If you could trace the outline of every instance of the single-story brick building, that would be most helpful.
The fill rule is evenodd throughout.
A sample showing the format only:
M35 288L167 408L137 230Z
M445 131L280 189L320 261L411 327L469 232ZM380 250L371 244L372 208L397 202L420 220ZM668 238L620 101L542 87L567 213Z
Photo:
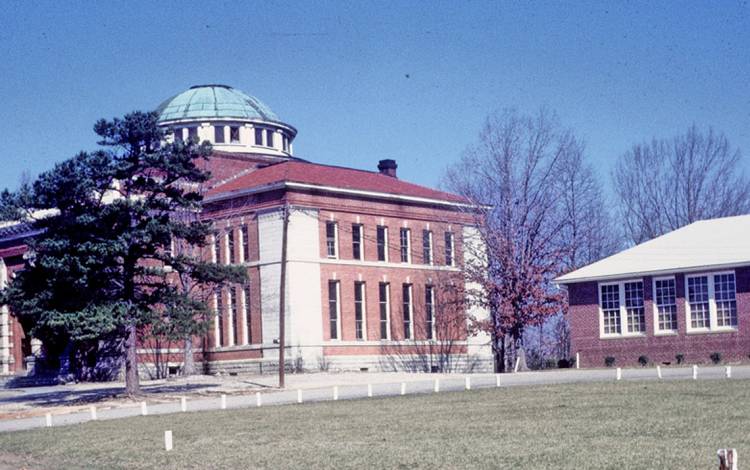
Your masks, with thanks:
M571 354L578 353L581 367L602 367L607 357L614 358L615 365L636 365L640 356L646 356L652 363L699 363L710 362L713 353L719 353L723 361L747 360L750 353L750 214L696 222L559 277L556 282L568 289L569 297L569 318L571 333Z

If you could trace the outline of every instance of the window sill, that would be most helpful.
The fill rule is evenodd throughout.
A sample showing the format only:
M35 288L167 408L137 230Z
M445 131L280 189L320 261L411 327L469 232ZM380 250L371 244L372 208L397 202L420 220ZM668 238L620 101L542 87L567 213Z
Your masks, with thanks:
M686 334L689 335L716 334L727 333L738 333L738 327L721 327L723 328L707 329L699 329L687 330Z
M599 339L606 340L628 339L641 338L645 338L647 334L643 333L629 333L625 334L620 334L600 335Z
M654 332L654 336L678 336L678 331L674 330L665 330L663 331L656 331Z

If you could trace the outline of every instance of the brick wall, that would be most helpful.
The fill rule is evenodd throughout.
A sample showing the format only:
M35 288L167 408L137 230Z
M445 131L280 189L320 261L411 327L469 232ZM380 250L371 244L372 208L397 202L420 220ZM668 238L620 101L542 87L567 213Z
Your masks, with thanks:
M649 276L642 277L644 291L644 302L646 330L642 336L630 337L602 338L600 334L600 323L598 285L596 281L572 284L568 286L570 308L569 317L571 332L571 354L580 353L581 367L602 367L606 356L615 357L616 365L625 366L637 365L639 356L644 355L657 364L664 362L676 363L676 354L683 354L687 363L708 363L712 352L720 352L724 361L747 360L750 353L750 267L735 269L738 329L731 332L688 332L685 303L685 273L675 273L678 329L676 333L657 335L654 328L653 278ZM635 279L628 276L627 281Z

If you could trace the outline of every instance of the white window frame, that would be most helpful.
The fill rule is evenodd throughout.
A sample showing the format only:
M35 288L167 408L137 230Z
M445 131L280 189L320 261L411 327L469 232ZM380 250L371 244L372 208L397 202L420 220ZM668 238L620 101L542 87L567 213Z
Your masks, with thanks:
M250 287L249 283L242 286L241 292L243 320L243 344L247 345L251 344L249 319L251 311L249 303L250 299L248 297L248 290Z
M628 328L627 309L625 305L625 284L630 283L641 282L644 290L644 323L645 321L645 284L642 278L637 278L625 280L608 282L602 282L597 284L597 292L599 319L599 335L601 339L618 338L627 338L642 337L646 336L646 332L639 332L629 333ZM601 286L617 285L619 292L620 333L604 333L604 312L602 307L601 290Z
M329 338L330 341L338 342L342 340L341 313L341 281L336 279L329 279L329 287L332 281L336 287L336 329L337 331L336 338ZM330 335L330 301L328 289L326 291L327 308L326 309L327 327Z
M739 312L737 312L737 326L718 326L717 313L718 315L715 294L715 276L730 274L734 275L735 291L735 302L737 302L737 275L735 270L684 274L684 294L685 310L686 330L687 334L726 332L734 332L738 331L739 325ZM689 299L688 278L708 277L709 328L702 327L693 329L691 319L691 309Z
M221 323L219 317L223 315L223 311L219 311L219 295L223 296L223 289L218 289L220 290L215 291L213 296L215 317L214 328L215 344L215 348L222 348L221 341L222 332L220 331L221 327ZM221 310L224 310L224 306L225 304L222 298L221 305Z
M339 229L338 231L339 226L338 222L334 221L326 221L325 230L326 255L326 258L331 259L339 259ZM329 224L332 224L334 228L334 254L332 257L328 252L328 233L327 229Z
M359 236L359 258L352 258L359 261L365 261L365 248L364 225L361 223L352 223L353 229L355 226ZM354 230L353 233L354 235Z
M452 266L450 267L456 266L455 240L455 234L451 231L450 230L445 232L445 234L449 234L450 236L450 244L449 244L451 256L450 263L446 263L447 266Z
M666 336L678 334L678 329L673 329L663 330L659 328L659 315L657 302L656 287L657 281L673 281L675 288L675 298L676 318L678 318L679 311L678 307L677 284L676 276L662 276L652 278L652 291L653 331L655 336Z
M385 286L385 299L386 321L386 336L384 339L379 333L380 341L386 341L391 339L391 324L390 320L391 316L391 290L390 292L391 284L388 282L379 282L378 287L378 330L380 334L381 321L382 323L380 308L381 304L380 295L380 286L383 285Z
M240 238L239 249L240 255L239 260L240 264L245 263L248 259L248 254L245 249L246 243L249 250L249 228L247 224L240 225L238 232Z
M435 289L435 285L429 284L425 286L425 291L430 293L430 302L431 308L429 321L431 326L430 337L429 341L437 341L436 332L436 318ZM425 313L427 313L427 303L425 306ZM427 296L425 294L425 301L427 300Z
M408 288L409 296L409 335L404 334L404 340L413 340L416 336L415 337L414 312L414 288L413 284L405 284ZM403 306L404 302L403 295L403 290L404 284L402 285L402 307L401 316L402 330L403 328L403 320L404 322L403 313Z
M234 286L229 286L227 290L228 297L227 320L227 326L228 334L227 343L230 347L236 345L234 340L236 333L234 326L235 324L235 310L237 310L237 301L238 301L236 293Z
M433 265L434 263L433 234L432 230L424 229L422 239L423 257L424 255L424 235L426 231L428 238L428 249L429 259L423 260L425 265Z
M354 281L355 289L358 285L361 290L360 290L362 314L362 338L356 338L356 296L354 301L355 307L354 315L355 323L355 340L360 341L367 341L368 337L367 332L367 315L366 292L366 283L363 281Z
M411 238L411 229L407 227L403 227L399 229L399 262L406 264L412 264L412 252L411 254L412 249ZM402 245L401 240L401 236L402 230L406 232L406 248L407 260L403 262L403 258L401 255Z
M384 236L384 260L377 260L380 262L389 262L389 233L388 226L384 225L377 225L376 228L376 255L377 253L377 232L378 228L382 227Z

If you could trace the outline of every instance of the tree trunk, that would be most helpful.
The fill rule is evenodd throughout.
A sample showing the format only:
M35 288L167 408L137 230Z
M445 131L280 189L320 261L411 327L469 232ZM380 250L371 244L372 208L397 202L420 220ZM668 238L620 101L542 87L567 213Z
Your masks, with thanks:
M128 335L125 343L126 357L125 363L126 367L125 379L126 383L126 394L130 396L140 395L140 390L138 370L137 349L137 331L135 324L132 324L127 327L128 331Z
M195 374L195 368L192 337L188 336L184 341L184 353L183 376L189 376Z

